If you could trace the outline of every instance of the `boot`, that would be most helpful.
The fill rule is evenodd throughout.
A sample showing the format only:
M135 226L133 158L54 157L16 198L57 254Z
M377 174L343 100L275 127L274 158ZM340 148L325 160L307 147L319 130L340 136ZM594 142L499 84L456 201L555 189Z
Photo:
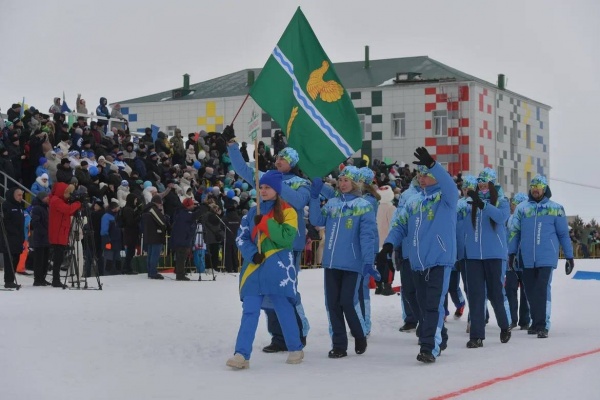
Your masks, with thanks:
M355 338L355 350L356 354L360 354L358 355L365 353L367 346L367 340L364 336L363 338Z
M527 331L527 334L530 335L534 335L538 333L538 331L532 326L530 326Z
M288 356L286 362L288 364L297 364L301 363L304 357L304 354L302 350L298 350L300 351L292 351L288 353Z
M500 336L501 343L506 343L510 340L511 336L511 331L508 329L502 329L500 335Z
M54 280L53 279L51 286L53 287L65 289L67 288L67 286L62 284L62 282Z
M537 336L537 338L548 338L548 330L544 330L546 329L538 331Z
M418 324L417 323L405 323L401 328L400 326L399 331L402 332L410 332L417 329Z
M44 280L40 280L42 281L34 281L33 286L48 286L48 283Z
M347 354L346 350L339 349L333 348L330 352L329 350L328 357L331 358L342 358L347 356Z
M435 358L431 352L421 351L417 356L417 360L424 363L435 363L436 359Z
M467 343L467 348L476 348L483 347L483 343L482 339L478 338L476 339L470 339Z
M4 284L4 288L11 289L15 289L19 287L15 282L7 282Z
M190 279L188 277L184 276L180 277L176 277L176 280L179 281L190 281Z
M241 354L237 353L235 353L235 355L227 360L226 365L232 368L237 369L248 369L249 367L249 360L246 360Z
M272 353L283 352L287 351L287 347L284 345L283 346L273 342L271 344L263 348L262 351L266 353Z
M394 295L395 293L393 290L391 283L383 283L383 288L381 294L385 296L387 296Z
M376 284L375 295L379 295L382 294L383 287L383 283L381 282L376 282Z

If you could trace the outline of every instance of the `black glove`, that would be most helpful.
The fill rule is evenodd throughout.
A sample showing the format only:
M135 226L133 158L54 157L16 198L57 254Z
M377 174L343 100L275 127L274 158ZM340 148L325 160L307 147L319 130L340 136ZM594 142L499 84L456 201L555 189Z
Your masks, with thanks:
M435 165L435 161L428 152L426 148L424 147L420 147L415 150L414 156L418 159L418 161L414 161L413 164L422 165L427 166L425 167L431 168Z
M515 254L509 254L508 267L509 270L514 271Z
M262 219L263 215L264 214L258 214L254 216L254 222L255 226L259 225Z
M255 253L252 259L253 263L257 264L261 264L263 262L265 258L264 254L258 252L256 253Z
M570 275L574 267L574 261L571 257L570 259L567 259L565 265L565 271L566 275Z
M227 125L223 131L222 134L223 139L227 142L232 141L234 138L235 140L235 134L234 130L233 125Z
M471 197L472 201L467 201L468 204L474 204L474 205L482 210L485 206L485 204L480 198L477 192L473 190L469 190L467 193L468 196Z

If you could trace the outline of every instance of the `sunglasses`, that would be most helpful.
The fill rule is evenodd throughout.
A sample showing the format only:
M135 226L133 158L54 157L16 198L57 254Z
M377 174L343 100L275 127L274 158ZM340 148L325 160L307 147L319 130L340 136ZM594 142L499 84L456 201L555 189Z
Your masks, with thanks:
M529 186L531 187L529 188L534 189L541 189L541 190L545 189L546 185L542 184L533 184Z

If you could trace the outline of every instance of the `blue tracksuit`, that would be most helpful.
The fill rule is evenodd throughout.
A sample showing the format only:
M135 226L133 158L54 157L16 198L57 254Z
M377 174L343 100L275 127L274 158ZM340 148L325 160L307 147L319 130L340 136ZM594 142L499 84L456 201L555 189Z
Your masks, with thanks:
M283 176L283 182L281 196L286 202L294 208L297 214L298 218L297 224L298 230L296 238L293 243L294 257L296 268L296 273L300 273L300 255L304 249L306 242L306 225L304 219L304 207L308 205L310 197L310 182L295 175L290 173L285 173ZM239 144L236 143L228 146L228 152L232 166L236 173L240 176L253 187L255 186L254 170L248 166L243 158L239 148ZM272 341L282 346L284 345L283 335L276 314L271 309L265 310L268 320L268 330L273 336ZM306 337L310 328L308 320L305 315L301 300L301 296L298 291L296 305L297 318L302 335ZM263 173L259 171L261 177Z
M506 294L510 309L511 321L511 325L517 325L521 327L528 327L531 321L529 306L526 293L524 288L522 272L522 257L519 249L512 270L508 270L506 274L505 288ZM507 225L509 231L512 223L513 215L510 215ZM519 302L518 290L520 286L520 304Z
M347 322L351 332L355 338L364 338L367 332L360 306L359 293L362 289L363 270L365 265L373 265L374 255L375 232L373 227L376 223L375 215L372 205L366 200L353 194L341 194L329 200L321 209L319 199L310 199L309 220L315 226L325 226L325 244L322 265L325 270L325 292L326 304L331 330L333 348L346 351L348 343L344 318Z
M359 296L363 317L365 321L365 329L366 335L369 335L371 331L371 310L370 301L369 276L362 278L362 290ZM361 197L370 203L373 208L376 217L379 205L377 199L368 192ZM373 226L374 232L374 254L376 255L379 250L379 235L377 227L377 223ZM389 275L389 269L386 265L378 268L384 282L387 282L388 278L383 276L384 273Z
M458 196L456 185L448 173L437 163L429 170L438 182L423 189L421 193L408 199L404 208L394 216L389 234L385 241L397 247L406 236L410 240L408 254L413 272L413 279L416 287L419 306L421 310L420 331L421 352L431 352L436 358L440 353L440 345L447 340L446 329L444 325L444 301L448 288L451 269L456 260L456 211Z
M510 311L504 288L505 272L505 265L508 254L506 240L506 224L510 213L508 201L503 195L502 189L498 187L498 199L495 205L490 203L489 194L478 192L485 205L483 210L476 208L475 221L473 222L473 208L469 203L459 217L464 217L462 221L462 228L464 228L465 245L466 273L469 293L468 297L471 323L470 338L475 339L485 339L486 301L486 295L490 301L494 310L499 327L503 330L508 329L510 324Z
M529 201L521 203L516 207L510 228L509 241L509 254L516 254L520 247L523 263L523 279L530 306L532 322L532 329L539 330L550 330L551 299L551 288L552 274L558 263L559 245L563 247L565 258L573 258L573 249L569 236L568 225L564 209L561 205L550 200L551 194L550 188L546 187L545 194L541 201L537 202L530 196Z

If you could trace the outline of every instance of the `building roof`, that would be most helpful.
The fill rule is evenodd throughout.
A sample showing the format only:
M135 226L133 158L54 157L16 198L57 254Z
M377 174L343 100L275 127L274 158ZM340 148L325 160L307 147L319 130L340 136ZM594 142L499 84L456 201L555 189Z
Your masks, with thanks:
M365 69L364 61L343 62L334 64L336 72L346 90L380 87L392 85L397 73L415 73L420 74L420 79L408 81L402 84L422 84L428 82L442 82L446 81L465 82L476 82L489 87L497 87L495 85L446 65L427 56L420 56L416 57L410 57L375 60L370 60L369 68ZM202 82L190 85L190 93L176 99L172 99L172 90L118 102L122 104L186 100L245 96L248 92L247 80L249 71L253 71L256 78L260 74L261 68L246 69ZM505 90L506 92L543 105L543 103L527 98L519 94Z

